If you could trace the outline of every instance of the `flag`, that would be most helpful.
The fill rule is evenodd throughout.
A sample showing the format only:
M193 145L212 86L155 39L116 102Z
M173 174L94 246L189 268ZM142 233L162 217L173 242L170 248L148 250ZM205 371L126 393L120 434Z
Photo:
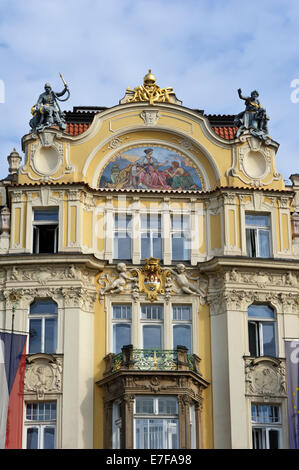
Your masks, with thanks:
M0 449L11 448L15 449L22 448L23 406L24 387L26 343L26 335L22 334L9 333L0 331Z
M288 392L288 410L289 432L289 445L291 449L299 449L299 340L294 340L292 341L285 341L286 365L287 380Z

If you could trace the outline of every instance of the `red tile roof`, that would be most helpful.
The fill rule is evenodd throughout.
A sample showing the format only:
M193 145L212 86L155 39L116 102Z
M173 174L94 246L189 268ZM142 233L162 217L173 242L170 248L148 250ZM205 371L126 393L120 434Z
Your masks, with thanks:
M216 134L217 134L221 137L227 140L233 140L238 128L236 127L225 127L223 126L219 127L213 126L212 128Z
M66 132L67 133L73 136L76 136L81 134L87 130L89 128L90 124L91 123L69 123L71 122L67 123Z

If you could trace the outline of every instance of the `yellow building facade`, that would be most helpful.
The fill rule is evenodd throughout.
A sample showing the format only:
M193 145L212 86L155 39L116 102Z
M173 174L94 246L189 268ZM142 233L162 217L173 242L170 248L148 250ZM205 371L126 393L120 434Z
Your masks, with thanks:
M11 329L11 310L15 307L15 329L28 332L24 401L23 447L50 445L59 448L188 448L221 448L288 447L287 391L284 339L299 338L298 305L298 228L295 216L299 211L297 174L292 176L293 186L286 186L276 167L277 142L270 137L262 140L245 130L239 138L231 116L213 116L183 106L171 89L157 89L149 94L145 84L128 91L120 103L110 108L78 107L66 114L67 129L63 131L54 126L22 137L23 163L15 150L9 157L11 176L1 181L2 231L0 236L1 298L0 327ZM45 419L40 411L45 406L54 412ZM34 409L40 418L34 421L29 411ZM257 419L262 409L266 420ZM46 426L53 431L46 437Z

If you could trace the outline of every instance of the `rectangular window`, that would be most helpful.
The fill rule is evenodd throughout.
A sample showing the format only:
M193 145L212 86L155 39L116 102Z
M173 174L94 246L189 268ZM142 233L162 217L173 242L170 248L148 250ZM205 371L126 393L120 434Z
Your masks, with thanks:
M247 256L252 257L261 257L268 258L271 256L270 227L270 215L254 214L245 214L246 234L246 238Z
M162 259L163 256L162 251L162 244L161 221L161 214L146 214L141 216L141 259L143 260L147 258L153 257L157 258Z
M191 306L185 305L173 305L173 348L175 349L179 346L184 346L188 348L188 352L191 353L192 351L192 310Z
M122 305L113 305L113 327L112 325L113 331L113 352L117 354L121 352L123 346L131 344L131 305L126 305L120 304Z
M43 299L45 300L37 300L30 305L29 314L29 354L42 353L46 353L51 354L56 353L57 347L57 331L58 309L57 304L49 298L49 300Z
M252 304L248 309L248 323L249 347L250 355L254 357L267 356L271 356L276 357L277 353L276 342L276 324L274 311L268 305L258 305Z
M59 220L58 209L35 209L33 212L33 253L47 254L50 253L57 253L58 249L58 222Z
M114 259L119 259L130 260L132 257L131 252L132 254L132 242L131 223L132 219L131 215L123 214L115 214L114 221L114 256L113 254Z
M175 449L179 448L178 406L176 397L167 396L165 397L147 397L136 397L135 402L135 415L134 419L135 433L135 449Z
M41 403L27 403L26 408L25 428L26 436L26 449L56 449L56 402L43 402Z
M143 339L143 349L163 349L163 342L162 338L163 332L163 306L159 305L147 305L141 305L141 315Z
M190 219L188 215L178 214L180 215L172 215L171 220L171 231L172 253L172 260L177 261L190 260Z
M281 411L279 406L275 405L270 405L252 404L251 409L252 433L252 437L253 449L277 449L281 448Z

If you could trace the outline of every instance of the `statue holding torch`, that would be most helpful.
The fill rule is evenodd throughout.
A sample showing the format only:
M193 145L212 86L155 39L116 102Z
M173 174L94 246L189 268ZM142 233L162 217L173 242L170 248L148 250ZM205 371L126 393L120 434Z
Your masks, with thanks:
M29 121L33 132L42 132L46 127L57 126L64 131L66 128L65 117L59 106L58 101L67 101L70 96L70 92L68 87L61 73L60 72L60 76L64 85L64 89L60 92L54 92L52 89L50 84L46 83L44 87L45 91L40 95L36 104L32 107L31 112L33 114L33 118ZM63 99L59 98L66 94L66 97Z

